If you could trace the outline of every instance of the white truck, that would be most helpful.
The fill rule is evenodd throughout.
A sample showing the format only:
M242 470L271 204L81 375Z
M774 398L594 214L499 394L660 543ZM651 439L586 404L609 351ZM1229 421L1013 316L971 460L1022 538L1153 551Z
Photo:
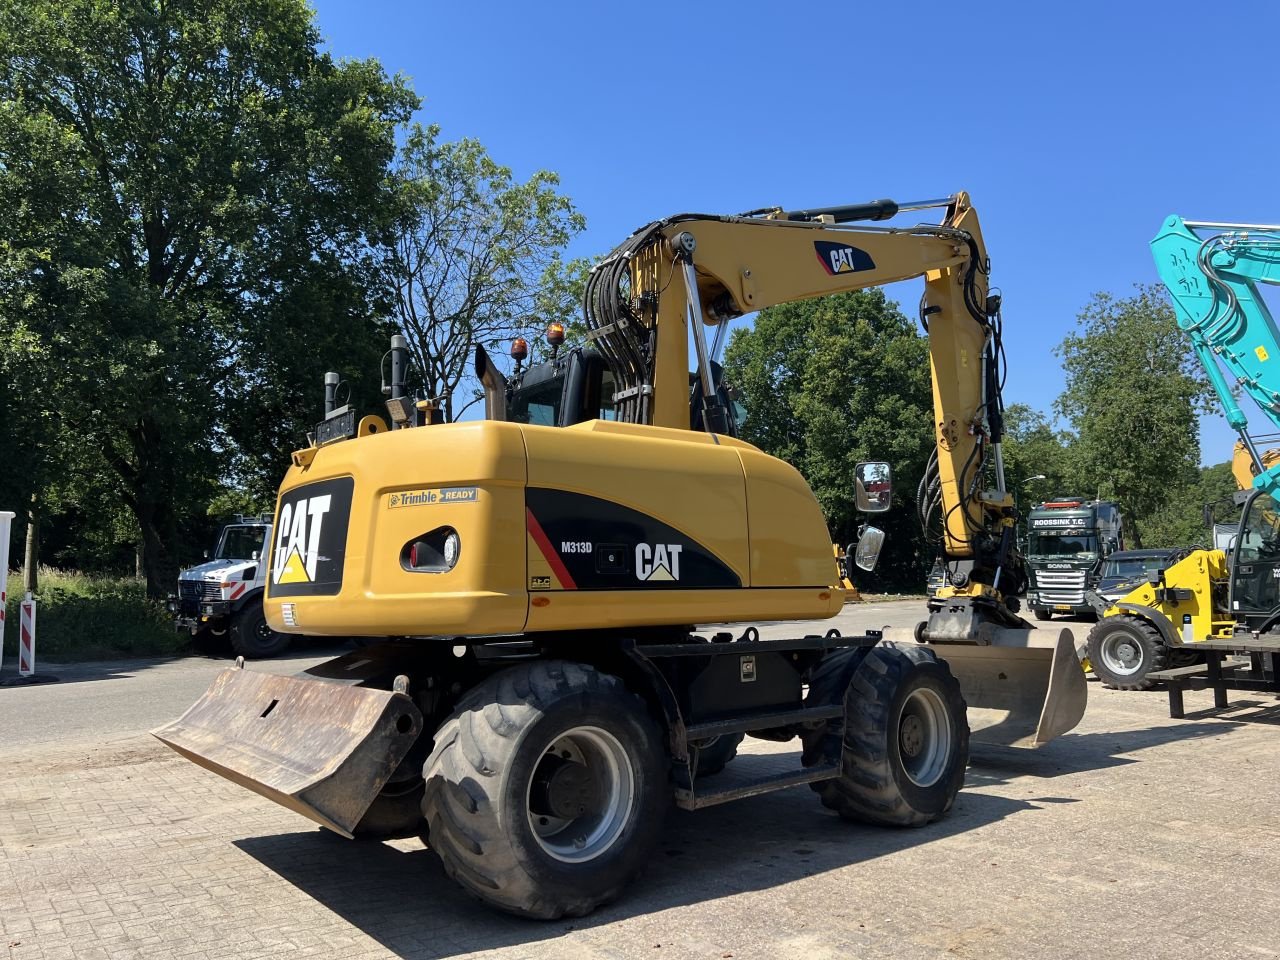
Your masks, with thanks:
M271 515L259 517L241 517L223 527L212 558L206 551L204 563L180 571L177 594L170 596L168 605L177 630L188 630L194 636L229 637L231 649L247 658L261 658L279 655L289 646L290 636L271 630L264 616L262 602L266 578L266 561L272 528Z

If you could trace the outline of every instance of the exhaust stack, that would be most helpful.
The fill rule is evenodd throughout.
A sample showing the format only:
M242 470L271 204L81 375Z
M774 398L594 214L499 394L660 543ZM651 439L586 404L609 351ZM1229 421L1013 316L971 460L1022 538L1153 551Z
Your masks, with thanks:
M488 356L483 346L477 346L475 361L475 374L483 386L485 398L486 420L506 421L507 380Z

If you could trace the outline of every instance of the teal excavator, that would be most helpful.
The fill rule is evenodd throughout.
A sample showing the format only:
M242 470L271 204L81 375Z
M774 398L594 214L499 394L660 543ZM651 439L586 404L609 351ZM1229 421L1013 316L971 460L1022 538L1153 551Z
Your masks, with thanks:
M1180 705L1180 686L1201 679L1218 691L1216 703L1225 704L1223 689L1280 690L1280 466L1271 450L1261 451L1236 396L1249 395L1276 429L1280 429L1280 333L1258 287L1263 284L1280 284L1280 226L1192 220L1170 215L1151 244L1157 270L1172 299L1175 313L1214 389L1230 426L1237 432L1250 464L1235 471L1242 486L1251 479L1252 491L1242 492L1243 509L1229 550L1195 550L1105 609L1087 640L1088 658L1095 674L1106 684L1120 689L1143 689L1158 681L1168 682ZM1224 656L1248 653L1248 668L1238 657L1224 663ZM1207 677L1197 662L1208 658Z
M1193 348L1215 390L1229 424L1239 435L1255 466L1253 488L1267 493L1280 504L1280 464L1266 465L1249 431L1248 418L1240 407L1228 376L1254 401L1276 429L1280 429L1280 333L1257 285L1280 284L1280 226L1189 220L1170 215L1151 245L1158 272L1172 299L1178 323L1191 339Z

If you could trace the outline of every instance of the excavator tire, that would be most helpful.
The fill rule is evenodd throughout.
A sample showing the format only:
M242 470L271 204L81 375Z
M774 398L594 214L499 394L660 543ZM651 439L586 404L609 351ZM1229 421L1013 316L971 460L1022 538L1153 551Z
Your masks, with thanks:
M924 646L883 643L873 648L841 650L825 658L810 679L809 704L838 702L843 696L845 720L835 719L803 735L803 763L808 766L839 759L842 773L836 778L811 784L825 805L845 819L891 826L921 826L940 818L950 809L963 782L968 757L969 735L965 701L948 665Z
M421 809L424 785L420 779L398 783L389 783L378 795L352 831L356 839L378 841L424 836L427 832Z
M249 659L259 659L273 657L283 652L289 646L291 638L289 634L282 634L272 630L266 620L261 602L250 602L232 617L229 631L231 645L235 653Z
M422 809L429 826L430 846L441 857L446 873L480 901L513 914L543 919L582 915L615 898L638 875L650 857L672 796L662 735L642 700L627 690L622 680L585 665L563 661L537 661L502 670L468 692L435 735L435 746L424 767L425 791Z
M1169 659L1169 650L1156 626L1140 617L1128 613L1103 618L1090 631L1087 641L1088 658L1094 674L1107 687L1128 691L1149 689L1155 682L1149 679L1149 674L1167 668Z
M745 738L745 734L731 734L689 743L696 777L706 777L722 772L728 764L736 757L739 746ZM683 764L676 763L672 767L671 777L675 785L687 789L691 787L688 768Z
M736 757L738 749L744 738L744 734L731 734L712 738L697 744L698 751L697 772L700 776L712 775L720 772Z

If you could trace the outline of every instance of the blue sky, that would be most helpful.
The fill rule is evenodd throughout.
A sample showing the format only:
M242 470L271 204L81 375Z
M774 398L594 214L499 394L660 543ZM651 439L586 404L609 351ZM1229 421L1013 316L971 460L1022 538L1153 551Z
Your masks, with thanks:
M698 2L680 4L440 2L318 0L319 26L338 56L377 56L389 70L406 73L425 102L421 119L441 124L445 139L474 136L521 177L541 168L555 170L589 224L571 253L588 256L606 251L643 223L680 210L727 213L768 205L803 207L890 197L904 201L969 190L981 215L996 284L1002 289L1010 369L1006 399L1048 410L1063 385L1061 366L1052 352L1095 290L1126 295L1135 283L1156 282L1147 244L1166 214L1213 220L1280 221L1280 199L1273 184L1280 134L1267 97L1280 4L1246 0L1227 7L1201 2L792 3ZM1227 460L1233 436L1221 418L1208 418L1202 429L1204 462ZM921 288L915 284L888 291L911 310Z

